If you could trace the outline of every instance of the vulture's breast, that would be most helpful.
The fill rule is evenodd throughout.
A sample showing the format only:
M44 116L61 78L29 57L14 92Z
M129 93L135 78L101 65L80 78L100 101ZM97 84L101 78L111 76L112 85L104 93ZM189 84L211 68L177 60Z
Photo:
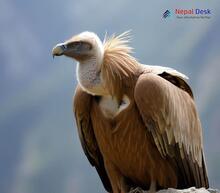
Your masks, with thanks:
M93 101L91 116L93 126L97 141L104 158L109 160L115 164L121 171L125 176L130 176L134 177L139 180L141 179L147 181L148 181L149 177L147 173L147 169L152 159L148 155L153 148L148 139L148 133L139 114L138 110L134 101L134 99L127 97L129 96L124 95L121 102L119 104L114 98L108 97L104 97Z

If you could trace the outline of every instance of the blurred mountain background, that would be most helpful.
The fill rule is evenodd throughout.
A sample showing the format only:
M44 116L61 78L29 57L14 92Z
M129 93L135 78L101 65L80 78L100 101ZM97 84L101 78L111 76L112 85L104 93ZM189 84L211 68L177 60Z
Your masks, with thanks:
M106 31L110 34L114 33L118 34L132 28L133 39L131 44L135 49L134 56L138 58L141 63L173 67L189 76L189 82L193 89L197 106L200 114L204 132L204 146L211 187L220 188L220 70L220 4L218 0L204 1L200 0L188 1L157 0L135 2L123 0L115 0L109 1L95 0L91 1L83 0L79 1L73 0L60 1L56 0L39 1L17 0L0 0L0 7L0 193L70 193L105 192L95 171L89 164L81 148L77 134L72 112L72 97L76 86L75 67L75 62L63 57L52 59L51 50L54 45L67 39L75 34L86 30L95 32L103 39ZM177 19L172 12L175 8L189 9L194 8L211 9L212 14L210 19ZM163 20L162 15L166 9L171 10L171 17Z

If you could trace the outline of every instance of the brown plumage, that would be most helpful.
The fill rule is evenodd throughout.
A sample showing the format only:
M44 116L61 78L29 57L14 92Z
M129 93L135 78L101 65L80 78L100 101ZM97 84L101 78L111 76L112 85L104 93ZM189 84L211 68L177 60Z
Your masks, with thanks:
M84 81L80 74L80 69L78 76L79 84L76 89L74 97L74 111L79 135L83 149L91 164L95 166L106 190L113 193L128 192L131 188L140 187L147 190L152 190L171 187L176 188L185 188L193 186L200 187L209 187L203 151L202 130L200 122L193 98L193 95L190 87L185 81L186 76L172 69L168 68L149 66L140 64L135 58L131 56L131 48L127 46L128 41L127 37L127 33L118 36L114 36L110 38L103 43L103 56L99 65L97 64L97 77L89 82L99 82L93 86L85 86ZM90 38L88 34L80 34L65 43L66 47L76 39L88 43L95 47L93 33ZM94 55L94 52L88 51L84 52L86 60L81 53L80 57L79 66L84 65L90 56ZM60 44L53 49L53 55L66 55L75 58L79 57L60 51Z

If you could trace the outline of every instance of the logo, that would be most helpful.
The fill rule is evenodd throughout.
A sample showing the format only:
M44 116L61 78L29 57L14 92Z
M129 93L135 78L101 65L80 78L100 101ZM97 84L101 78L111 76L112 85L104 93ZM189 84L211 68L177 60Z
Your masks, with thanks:
M163 18L167 18L171 16L171 12L168 10L166 10L163 14Z
M177 8L179 9L166 10L163 14L162 18L168 18L172 15L173 18L182 19L210 19L212 15L212 10L207 8L206 9L194 8L185 9Z

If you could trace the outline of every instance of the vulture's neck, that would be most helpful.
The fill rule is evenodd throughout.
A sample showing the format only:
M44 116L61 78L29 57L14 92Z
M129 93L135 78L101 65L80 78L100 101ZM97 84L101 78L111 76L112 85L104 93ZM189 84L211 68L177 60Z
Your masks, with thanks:
M90 58L77 64L77 78L79 83L84 90L88 93L94 95L99 95L101 96L106 95L108 94L106 90L104 88L104 84L101 78L101 68L102 58L101 58L98 56L94 56Z

